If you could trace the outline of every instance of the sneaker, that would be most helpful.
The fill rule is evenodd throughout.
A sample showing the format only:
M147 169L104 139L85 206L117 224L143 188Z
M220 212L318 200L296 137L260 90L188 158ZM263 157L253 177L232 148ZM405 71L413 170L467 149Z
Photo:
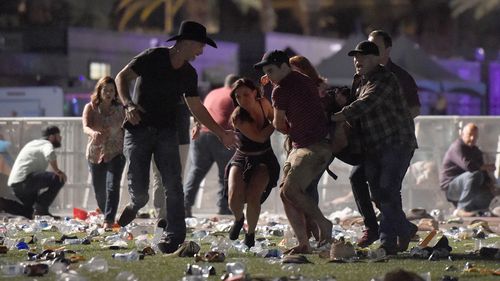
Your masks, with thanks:
M230 240L237 240L239 236L241 230L243 226L245 217L243 216L239 221L235 221L229 231L229 236Z
M109 232L113 230L113 227L114 223L110 222L105 222L103 225L103 229L107 232Z
M461 217L473 217L478 216L477 212L469 211L467 211L463 209L456 209L453 213L454 216Z
M124 227L134 220L136 216L137 212L132 209L132 207L128 206L123 210L123 211L117 223L122 227Z
M371 229L366 229L363 231L363 235L357 242L358 247L365 248L369 246L379 239L379 235L378 231L370 230Z
M248 248L250 248L254 246L255 246L255 233L251 233L253 234L245 234L244 243Z
M220 207L218 212L217 213L217 214L222 215L231 215L233 214L231 210L227 207Z
M379 249L383 249L384 250L386 255L397 255L398 250L396 250L398 249L394 247L390 247L383 245L382 244L379 248Z
M47 211L35 211L33 214L33 216L47 216L51 217L56 220L60 220L61 218L60 216L54 215Z
M167 225L167 221L163 218L162 218L158 220L157 225L158 228L162 228L165 229Z
M410 242L415 235L416 235L418 231L418 227L414 224L412 223L411 222L409 226L410 228L409 236L406 237L398 236L398 245L399 251L403 252L407 250Z
M157 244L158 248L161 252L165 254L169 254L173 253L179 248L179 244L175 243L172 242L167 239L162 241Z

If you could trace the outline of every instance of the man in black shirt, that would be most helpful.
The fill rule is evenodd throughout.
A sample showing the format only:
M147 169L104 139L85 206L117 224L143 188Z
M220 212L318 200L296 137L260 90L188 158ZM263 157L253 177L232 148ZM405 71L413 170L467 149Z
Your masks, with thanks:
M181 175L181 167L178 147L179 143L176 127L176 107L183 98L196 119L216 134L226 147L231 148L236 145L236 137L234 132L224 129L216 123L201 102L197 90L198 77L196 71L189 62L201 55L206 44L216 48L216 43L211 39L207 37L205 27L197 22L185 21L181 25L178 35L172 37L166 41L176 40L175 45L169 48L162 47L147 49L132 59L118 74L116 80L119 95L126 109L124 152L129 161L128 180L131 203L125 208L118 221L121 226L126 226L135 218L137 211L148 202L149 172L152 155L161 175L165 190L167 211L166 224L166 243L163 248L165 252L173 252L184 241L186 234L186 228L184 220L184 198ZM129 90L129 83L137 77L133 101L130 95Z

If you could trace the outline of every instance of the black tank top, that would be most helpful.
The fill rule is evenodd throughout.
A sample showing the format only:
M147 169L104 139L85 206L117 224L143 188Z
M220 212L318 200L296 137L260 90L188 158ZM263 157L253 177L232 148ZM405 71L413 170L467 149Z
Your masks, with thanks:
M264 143L256 142L252 140L247 137L238 129L236 129L236 133L239 138L241 142L241 146L239 148L240 151L247 152L255 152L262 151L266 150L271 147L270 137ZM265 121L262 128L260 129L263 129L270 124L269 120L266 117L261 101L259 99L259 102L264 118Z

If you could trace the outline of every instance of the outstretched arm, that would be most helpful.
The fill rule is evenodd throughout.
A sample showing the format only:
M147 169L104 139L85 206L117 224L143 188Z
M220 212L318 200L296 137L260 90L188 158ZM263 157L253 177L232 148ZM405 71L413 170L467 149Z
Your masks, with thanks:
M230 130L226 130L216 123L206 108L201 102L200 98L196 96L191 97L185 97L185 101L193 115L198 121L204 125L210 130L216 134L224 145L228 148L233 148L237 146L237 138L234 132Z

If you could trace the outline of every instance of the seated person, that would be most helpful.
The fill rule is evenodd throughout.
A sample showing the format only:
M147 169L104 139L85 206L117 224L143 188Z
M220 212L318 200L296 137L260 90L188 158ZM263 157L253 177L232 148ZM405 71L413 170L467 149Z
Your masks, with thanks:
M30 141L20 151L15 161L8 179L8 186L10 186L16 197L23 204L20 204L16 201L5 199L0 200L0 208L9 213L20 215L30 218L34 215L46 215L58 218L49 213L49 207L66 181L66 175L58 168L56 156L54 149L61 146L61 139L59 127L54 126L49 126L43 132L43 138ZM53 172L45 171L50 163ZM48 189L40 193L41 189Z
M468 123L463 129L460 138L453 142L444 157L440 174L440 186L446 193L447 200L455 205L457 209L454 215L461 216L477 216L478 212L487 211L492 200L498 191L495 188L495 180L491 177L489 173L495 171L495 165L490 163L484 163L482 151L476 145L479 133L477 125L473 123Z

